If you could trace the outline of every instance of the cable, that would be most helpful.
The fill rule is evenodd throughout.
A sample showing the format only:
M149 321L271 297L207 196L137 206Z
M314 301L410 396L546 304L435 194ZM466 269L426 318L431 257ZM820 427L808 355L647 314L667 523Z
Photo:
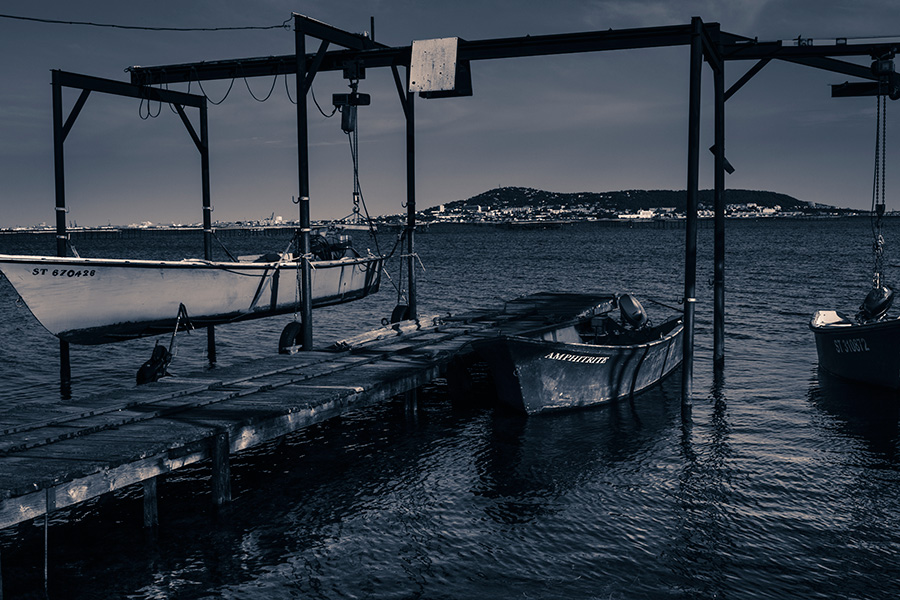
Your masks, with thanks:
M330 118L334 116L338 109L336 105L331 113L327 114L321 107L318 102L315 95L314 88L310 85L310 91L315 105L318 109L321 114L326 118ZM292 99L291 101L292 103L297 104ZM290 101L290 95L288 93L288 97Z
M289 23L292 19L287 19L281 25L261 26L242 26L230 27L196 28L156 27L134 26L78 21L68 21L2 14L0 14L0 18L52 24L73 25L123 29L133 30L156 31L197 32L226 31L251 30L291 29Z
M239 61L237 65L239 73L241 73L246 86L251 97L258 102L264 102L268 100L271 96L277 83L278 75L276 74L273 79L272 84L269 91L266 96L260 99L254 93L250 87L248 79L244 73L242 65Z

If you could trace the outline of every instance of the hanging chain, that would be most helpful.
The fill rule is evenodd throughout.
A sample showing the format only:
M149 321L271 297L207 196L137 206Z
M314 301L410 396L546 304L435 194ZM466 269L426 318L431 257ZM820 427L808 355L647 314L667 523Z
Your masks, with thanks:
M886 96L880 93L876 97L876 134L875 165L873 183L872 209L874 217L873 226L873 244L874 264L873 287L877 289L882 287L884 280L884 238L882 233L883 217L885 210L885 178L886 166L885 161L886 147Z
M352 150L353 170L354 180L352 222L354 224L359 224L362 220L360 212L360 200L361 192L359 180L359 152L358 129L358 123L351 134L352 138L351 144Z

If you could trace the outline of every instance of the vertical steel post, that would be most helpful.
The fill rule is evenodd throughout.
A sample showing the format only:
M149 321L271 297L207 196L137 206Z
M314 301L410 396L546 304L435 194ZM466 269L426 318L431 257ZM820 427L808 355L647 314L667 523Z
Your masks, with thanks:
M406 133L407 167L407 219L408 253L409 308L409 318L414 319L418 318L417 307L416 256L415 251L416 207L415 170L415 130L414 107L415 93L407 90Z
M715 124L714 207L714 355L713 365L715 374L721 375L724 371L725 319L725 155L725 76L724 71L725 61L720 59L716 63L714 71L715 115Z
M207 104L205 96L199 110L200 115L201 161L202 195L203 210L204 250L204 256L206 260L212 260L212 231L210 181L209 149L208 132ZM207 329L207 340L208 360L210 364L215 364L216 357L215 328L210 325Z
M217 507L223 506L231 501L230 456L230 436L226 430L215 435L212 439L211 459L212 465L212 492L214 503Z
M301 287L302 349L312 351L312 289L310 255L311 248L310 243L309 180L307 104L305 86L307 72L305 44L305 34L302 24L302 15L295 14L294 18L295 34L297 115L299 197L301 240Z
M52 99L55 189L56 213L56 242L57 256L64 257L67 253L66 209L64 167L64 141L65 137L63 117L62 85L59 79L59 72L55 70L52 73ZM60 339L59 343L60 353L60 391L63 396L68 396L71 389L71 372L69 348L69 343Z
M143 526L148 529L157 527L159 522L158 517L158 504L157 477L156 476L143 480L142 484L143 492Z
M691 26L689 122L689 137L686 212L684 303L684 322L682 380L682 419L689 419L692 405L692 388L694 348L694 320L696 297L697 217L699 190L700 104L702 57L702 20L698 17L693 17Z

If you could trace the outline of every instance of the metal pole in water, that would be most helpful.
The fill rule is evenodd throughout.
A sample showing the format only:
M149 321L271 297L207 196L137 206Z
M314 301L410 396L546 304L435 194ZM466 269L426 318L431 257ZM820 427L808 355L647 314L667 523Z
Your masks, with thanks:
M66 206L64 168L64 146L65 132L63 118L62 84L59 79L59 72L54 70L52 74L52 104L54 156L56 228L56 242L57 256L64 257L67 253ZM71 390L71 371L68 342L60 340L59 344L60 352L60 392L64 397L68 397Z
M721 376L724 369L725 321L725 158L725 134L724 61L720 60L714 72L715 114L715 158L714 209L715 213L714 222L714 355L713 365L715 372Z
M150 529L158 526L159 521L158 516L158 504L157 481L157 476L142 481L143 493L143 523L144 527Z
M697 217L699 186L700 106L702 55L702 20L695 16L692 20L690 63L689 145L688 156L685 257L684 304L684 322L682 384L682 419L689 419L692 405L692 389L694 337L694 318L696 298Z
M415 149L414 92L407 92L406 133L407 165L407 222L408 244L408 270L409 292L409 319L417 319L417 292L415 266L416 259L414 238L415 238L416 217L415 172Z
M231 502L230 460L229 461L230 445L230 441L228 432L220 432L214 436L212 441L213 445L211 453L212 471L212 489L214 504L219 507Z
M206 260L212 260L212 233L210 181L207 105L205 96L199 110L200 115L201 159L202 194L203 210L204 245L204 256ZM216 354L215 331L213 326L207 326L207 342L208 360L211 365L216 363Z
M313 350L312 327L311 266L309 256L311 250L310 241L309 184L307 103L305 87L307 72L305 44L305 33L302 26L302 15L294 15L296 58L297 63L296 74L298 151L298 164L300 207L301 249L301 291L302 349Z

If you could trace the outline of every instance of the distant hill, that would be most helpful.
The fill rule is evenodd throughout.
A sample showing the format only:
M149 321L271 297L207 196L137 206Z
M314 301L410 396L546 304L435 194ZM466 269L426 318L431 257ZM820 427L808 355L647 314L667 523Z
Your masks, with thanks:
M633 212L641 209L672 208L684 213L686 206L686 190L633 190L602 192L559 193L521 187L502 187L486 191L473 197L444 204L444 209L448 211L480 207L484 210L504 208L554 206L566 208L581 205L594 205L599 210L614 212ZM777 192L728 189L726 195L726 204L755 204L761 207L779 206L784 210L810 209L811 204ZM700 207L713 208L713 190L701 190L699 197ZM438 209L434 208L424 211L429 213Z

